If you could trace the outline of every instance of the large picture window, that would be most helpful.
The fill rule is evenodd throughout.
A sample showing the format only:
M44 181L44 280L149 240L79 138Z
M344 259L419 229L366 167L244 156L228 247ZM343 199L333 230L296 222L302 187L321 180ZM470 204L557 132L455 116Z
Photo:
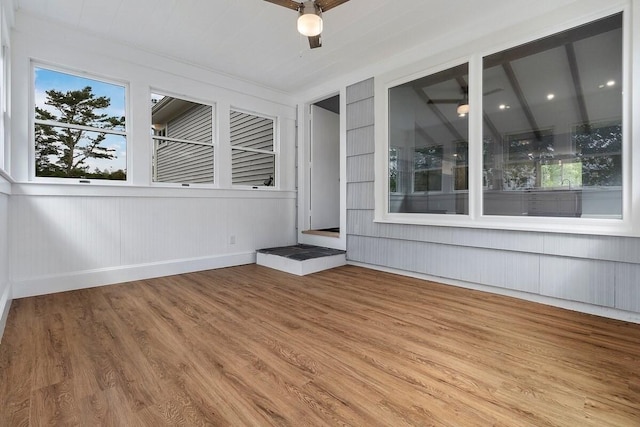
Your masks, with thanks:
M230 139L232 150L232 185L274 186L276 177L275 130L275 119L244 112L234 110L230 111Z
M564 217L622 218L622 15L618 14L555 35L485 57L483 61L483 86L495 90L483 97L484 119L484 143L483 174L485 185L483 198L485 215L506 215Z
M153 182L191 184L214 184L213 106L155 93L151 97L152 136L153 146Z
M376 81L376 99L383 99L376 110L376 121L382 119L381 112L386 111L386 122L376 128L376 153L386 160L387 182L376 182L376 189L387 197L376 198L376 220L393 222L534 230L618 233L634 228L630 218L623 218L623 212L630 212L631 200L622 196L630 194L624 187L630 181L628 141L624 140L623 103L625 75L623 71L623 14L619 13L480 58L472 58L470 62L406 81L399 72L389 74Z
M124 85L107 82L41 67L34 67L34 110L35 176L39 177L126 180L127 170L126 106L125 102L126 90Z
M468 136L468 65L464 64L390 88L389 95L389 213L439 213L468 214L467 160Z

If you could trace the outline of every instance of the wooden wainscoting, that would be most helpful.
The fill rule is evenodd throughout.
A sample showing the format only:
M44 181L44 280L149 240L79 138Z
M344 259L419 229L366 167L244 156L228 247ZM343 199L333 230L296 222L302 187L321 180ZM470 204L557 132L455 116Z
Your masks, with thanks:
M390 426L413 425L458 426L640 426L640 326L476 291L461 289L347 265L303 278L253 265L242 266L17 300L13 302L0 352L0 425L152 425L319 425Z

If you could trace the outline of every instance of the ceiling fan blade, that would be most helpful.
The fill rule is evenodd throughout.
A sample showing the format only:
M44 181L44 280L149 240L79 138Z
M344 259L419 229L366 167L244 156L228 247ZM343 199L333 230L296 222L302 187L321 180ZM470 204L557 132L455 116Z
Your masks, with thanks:
M270 3L285 7L293 10L298 11L300 7L300 3L292 0L263 0Z
M497 89L490 90L486 92L483 93L483 96L487 96L501 91L505 89L501 88L495 88Z
M349 1L350 0L316 0L315 3L322 11L323 12L325 12L331 9Z
M311 49L318 48L322 46L321 39L321 35L317 35L319 36L314 36L308 37L310 46Z
M430 98L429 103L436 104L458 104L461 100L461 98L457 98L459 99L431 99Z

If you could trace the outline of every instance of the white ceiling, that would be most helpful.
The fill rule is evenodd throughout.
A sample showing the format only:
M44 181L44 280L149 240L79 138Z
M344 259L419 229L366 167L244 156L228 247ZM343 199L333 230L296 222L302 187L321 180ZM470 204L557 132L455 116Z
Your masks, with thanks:
M295 27L296 12L261 0L17 0L18 10L123 43L238 77L269 87L288 92L295 92L328 81L429 41L438 39L462 27L473 28L486 32L487 24L499 22L504 26L514 24L514 15L526 20L522 11L531 10L538 14L576 0L434 0L352 0L324 14L323 47L310 51L307 40L298 34Z

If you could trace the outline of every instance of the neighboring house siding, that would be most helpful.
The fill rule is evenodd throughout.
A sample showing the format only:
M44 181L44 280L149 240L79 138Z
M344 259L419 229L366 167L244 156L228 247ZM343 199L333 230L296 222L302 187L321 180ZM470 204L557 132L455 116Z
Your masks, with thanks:
M156 152L156 181L163 182L198 183L212 183L214 178L214 153L213 146L207 146L184 143L162 141L158 143L158 148ZM195 105L176 119L167 123L166 137L189 140L212 144L212 107L208 105Z
M640 238L512 231L379 223L374 222L374 91L373 78L347 88L347 253L349 260L457 281L491 286L640 313Z
M232 183L238 185L253 185L262 186L271 177L275 179L275 155L241 150L245 148L250 148L270 151L274 151L274 120L236 111L231 111L230 120L230 130L232 150Z

